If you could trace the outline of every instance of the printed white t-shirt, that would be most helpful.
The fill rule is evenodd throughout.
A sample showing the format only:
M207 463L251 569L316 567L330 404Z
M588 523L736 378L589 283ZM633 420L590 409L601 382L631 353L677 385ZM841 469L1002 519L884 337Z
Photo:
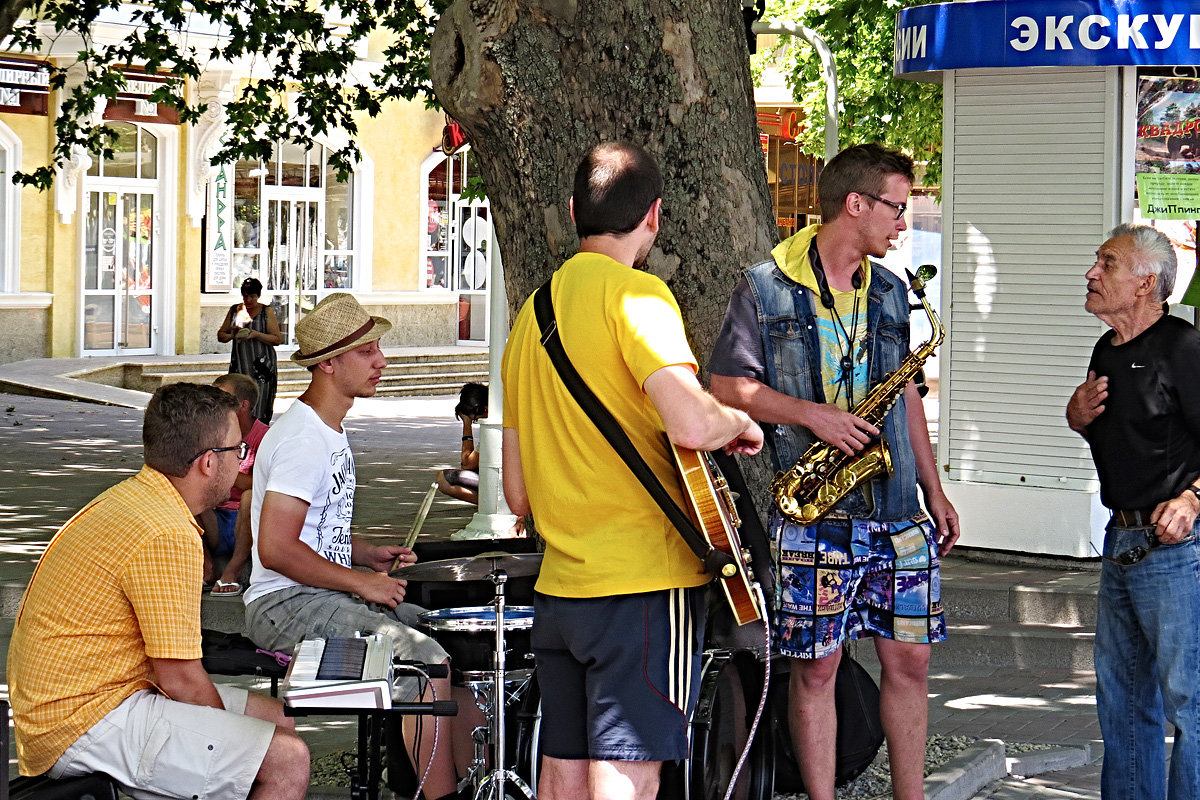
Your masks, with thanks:
M351 526L356 479L354 461L345 431L335 431L324 423L311 407L298 400L273 423L259 446L254 468L251 517L254 545L252 552L253 562L250 584L244 595L247 604L272 592L300 584L285 576L262 566L258 550L261 512L265 493L271 491L296 497L310 504L299 539L324 558L347 567L351 566Z

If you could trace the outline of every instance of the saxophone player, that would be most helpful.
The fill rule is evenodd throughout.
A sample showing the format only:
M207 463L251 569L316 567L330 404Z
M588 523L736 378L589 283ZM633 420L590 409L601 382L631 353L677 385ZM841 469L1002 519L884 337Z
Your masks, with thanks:
M823 223L803 229L774 248L771 259L749 269L736 286L709 365L714 395L763 424L776 471L789 470L818 439L831 446L827 451L854 456L881 439L891 458L892 470L852 490L813 524L801 525L772 508L769 519L778 587L773 624L774 648L792 659L789 698L792 741L804 782L813 800L833 800L836 728L833 685L844 640L873 635L882 669L881 714L889 748L894 798L923 798L923 768L927 721L927 678L930 643L945 639L938 563L959 537L957 514L941 488L922 404L914 383L904 380L874 425L861 410L872 387L906 362L909 338L909 303L904 283L869 258L884 256L893 240L906 228L904 213L914 177L911 158L877 144L847 147L826 165L817 183ZM918 484L923 492L927 516L917 499Z

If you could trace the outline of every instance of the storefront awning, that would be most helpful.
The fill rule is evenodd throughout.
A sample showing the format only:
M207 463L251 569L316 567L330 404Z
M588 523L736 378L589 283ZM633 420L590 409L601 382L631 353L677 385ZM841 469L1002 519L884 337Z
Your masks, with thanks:
M1200 65L1200 8L1191 0L980 0L918 6L901 10L896 19L894 75L916 79L937 79L931 74L949 69L1066 66L1159 66Z

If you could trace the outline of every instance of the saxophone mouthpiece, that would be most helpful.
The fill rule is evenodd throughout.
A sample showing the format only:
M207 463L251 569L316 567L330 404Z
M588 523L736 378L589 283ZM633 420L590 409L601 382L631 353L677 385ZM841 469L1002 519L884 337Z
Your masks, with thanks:
M915 274L911 271L907 269L905 271L909 279L911 289L918 298L923 298L926 285L937 275L937 269L934 265L928 264L924 264L917 268Z

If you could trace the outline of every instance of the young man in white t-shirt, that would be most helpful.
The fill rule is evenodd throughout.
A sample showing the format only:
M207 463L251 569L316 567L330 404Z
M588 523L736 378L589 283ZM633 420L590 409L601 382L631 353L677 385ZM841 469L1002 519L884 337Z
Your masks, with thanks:
M356 398L373 396L387 361L377 342L392 326L386 319L370 316L351 295L336 293L325 298L296 327L299 348L291 359L312 372L311 384L294 405L273 424L260 445L254 469L252 515L254 543L252 580L245 594L247 636L266 649L293 649L305 638L351 636L358 632L391 635L396 658L435 664L447 662L447 654L434 640L413 628L422 609L404 602L406 582L387 575L396 558L411 563L417 559L410 549L393 545L371 545L350 534L356 483L353 457L342 423ZM436 757L425 785L426 797L453 796L456 788L449 718L438 724ZM435 745L431 721L419 743L418 774L424 771ZM450 698L449 679L430 681L438 699ZM417 692L415 681L410 681L412 696Z

